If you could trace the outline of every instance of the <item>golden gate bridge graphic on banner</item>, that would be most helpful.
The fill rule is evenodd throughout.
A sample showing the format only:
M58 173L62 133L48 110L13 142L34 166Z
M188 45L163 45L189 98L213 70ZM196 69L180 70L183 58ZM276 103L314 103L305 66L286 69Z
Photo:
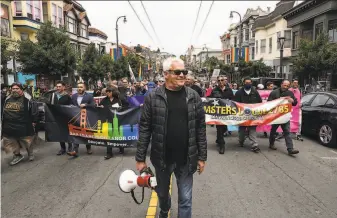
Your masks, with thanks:
M87 109L81 109L79 113L74 116L68 123L69 134L72 136L78 136L86 138L98 139L111 140L138 140L138 124L130 125L131 124L125 125L119 125L119 120L115 111L113 116L112 123L107 121L103 122L99 119L92 127L87 116ZM75 125L79 123L79 126Z

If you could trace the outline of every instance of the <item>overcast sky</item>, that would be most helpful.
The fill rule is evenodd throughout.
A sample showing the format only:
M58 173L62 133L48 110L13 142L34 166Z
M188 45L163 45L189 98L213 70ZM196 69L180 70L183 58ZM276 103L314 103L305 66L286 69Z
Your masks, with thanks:
M228 28L232 22L238 22L239 18L236 14L233 20L229 19L230 10L238 11L243 17L248 8L256 8L259 6L267 11L267 7L271 7L271 11L275 8L277 1L215 1L209 16L203 29L199 37L198 36L212 1L203 1L197 25L191 42L192 31L200 3L200 1L142 1L145 7L158 36L158 41L147 18L140 1L129 1L132 5L152 37L154 41L154 43L144 29L130 6L128 1L79 1L86 10L92 26L104 32L108 35L108 41L115 42L116 38L115 24L118 17L123 15L127 15L127 23L123 23L121 18L119 22L119 41L126 45L135 45L140 44L146 46L150 46L152 50L159 48L164 51L174 54L178 56L185 53L189 45L194 45L194 47L206 46L213 49L221 49L221 43L219 38Z

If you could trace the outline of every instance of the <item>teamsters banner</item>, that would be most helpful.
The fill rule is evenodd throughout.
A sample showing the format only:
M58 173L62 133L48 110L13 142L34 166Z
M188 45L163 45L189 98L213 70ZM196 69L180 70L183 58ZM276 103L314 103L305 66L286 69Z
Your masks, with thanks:
M124 111L120 111L107 108L99 108L97 107L82 109L75 106L49 105L45 105L45 125L46 141L53 142L69 142L79 144L88 144L100 146L125 147L135 147L138 140L138 125L141 112L141 107L136 105L141 104L143 100L134 98L132 104L130 101L131 108ZM291 117L292 107L285 98L281 98L273 101L257 104L243 104L228 100L219 99L203 98L203 104L206 115L206 123L212 125L221 125L256 126L270 124L280 124L288 122Z
M246 104L234 102L229 100L219 99L203 98L206 124L213 125L226 125L249 126L256 126L270 124L282 124L290 121L291 116L292 106L285 98L282 98L267 102L263 103L255 104Z
M49 105L45 105L45 123L46 141L53 142L70 142L78 144L88 144L100 146L125 147L131 147L136 146L136 142L138 141L138 124L141 107L134 107L124 111L119 111L107 108L90 108L82 109L75 106Z

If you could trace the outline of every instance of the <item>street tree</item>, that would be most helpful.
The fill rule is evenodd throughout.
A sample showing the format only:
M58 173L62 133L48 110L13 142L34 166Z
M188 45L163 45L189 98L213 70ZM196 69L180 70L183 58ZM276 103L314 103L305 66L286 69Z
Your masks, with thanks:
M336 50L337 52L337 45L329 42L329 36L323 33L318 36L317 40L312 41L312 40L301 39L299 45L298 51L298 55L292 59L293 67L293 71L299 78L303 82L305 81L309 82L313 78L319 81L321 77L326 77L327 72L336 69L337 57Z
M83 80L88 82L93 83L97 81L102 78L103 79L104 74L108 73L106 72L101 72L102 66L100 66L100 62L101 58L98 51L93 43L91 43L87 48L82 57L81 61L79 62L78 71ZM109 66L105 67L108 68Z
M73 77L73 73L76 68L76 64L77 60L76 55L74 50L71 46L69 37L66 33L65 29L61 28L55 28L50 21L46 23L41 25L39 30L37 32L37 44L29 40L19 41L19 47L18 58L22 65L22 69L23 73L31 74L48 75L69 75L69 83L72 84Z
M11 60L11 53L9 49L10 43L8 40L2 39L1 40L1 67L2 65L1 71L1 75L3 75L4 80L4 84L9 85L8 82L8 75L9 71L7 67L8 62Z

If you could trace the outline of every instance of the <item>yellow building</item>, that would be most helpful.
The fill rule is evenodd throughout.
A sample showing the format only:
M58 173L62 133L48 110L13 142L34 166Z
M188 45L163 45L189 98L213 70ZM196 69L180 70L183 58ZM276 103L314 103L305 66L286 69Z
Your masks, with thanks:
M42 4L42 0L26 0L24 1L12 1L13 20L14 34L14 40L26 40L28 39L36 43L36 33L40 26L43 21Z
M7 1L1 1L1 40L3 39L10 40L12 41L14 37L13 30L13 20L11 3L9 0Z

